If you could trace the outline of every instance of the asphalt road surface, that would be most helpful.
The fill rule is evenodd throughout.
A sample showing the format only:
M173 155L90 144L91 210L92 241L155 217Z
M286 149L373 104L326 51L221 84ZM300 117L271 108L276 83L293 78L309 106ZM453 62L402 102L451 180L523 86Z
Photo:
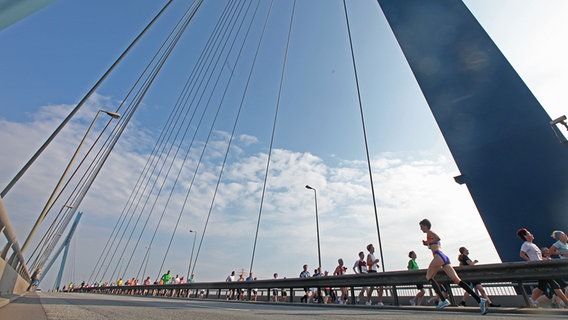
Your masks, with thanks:
M361 306L353 307L335 305L323 307L314 305L290 305L258 303L240 303L221 301L183 300L157 298L69 293L32 293L15 301L0 309L0 320L108 320L177 319L213 320L222 319L293 319L303 320L308 319L334 320L339 319L471 319L513 319L517 320L530 319L568 319L567 314L515 314L499 312L482 316L473 308L450 308L438 312L431 307L421 308L410 307L399 309Z

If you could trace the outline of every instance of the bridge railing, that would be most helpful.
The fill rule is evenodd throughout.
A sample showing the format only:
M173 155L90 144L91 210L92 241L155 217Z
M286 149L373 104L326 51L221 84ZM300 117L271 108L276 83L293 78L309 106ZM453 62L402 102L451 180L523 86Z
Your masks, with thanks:
M15 232L13 230L1 197L0 198L0 230L4 235L7 242L0 253L0 259L4 261L18 273L21 277L27 281L30 281L30 274L28 270L23 256L16 238ZM11 257L7 260L5 259Z
M74 291L113 294L150 295L163 295L195 298L200 297L204 298L223 299L228 297L229 292L247 291L250 297L250 291L256 290L261 293L262 300L271 301L271 293L274 288L278 292L285 288L287 295L287 302L298 302L297 294L304 295L304 288L338 288L345 287L349 288L351 301L355 304L356 290L360 291L363 287L374 286L383 286L388 288L390 298L395 306L401 305L399 296L408 296L410 291L414 296L414 289L416 284L426 284L426 270L398 271L321 277L278 279L232 282L201 282L186 284L119 286L93 287L75 289ZM534 262L518 262L456 267L456 270L464 282L475 281L500 287L503 292L520 297L528 307L529 302L526 290L526 285L542 279L568 279L568 260L553 260ZM451 283L450 279L441 271L436 277L437 281L441 283Z

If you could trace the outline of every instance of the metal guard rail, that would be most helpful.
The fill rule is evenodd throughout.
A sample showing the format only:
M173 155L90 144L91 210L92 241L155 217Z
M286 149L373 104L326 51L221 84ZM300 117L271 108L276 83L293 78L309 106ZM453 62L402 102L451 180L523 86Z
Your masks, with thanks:
M290 290L290 302L293 302L293 290L307 287L316 288L323 288L330 287L334 288L347 287L351 288L351 298L354 299L354 288L368 286L385 286L393 288L393 297L395 301L395 305L399 305L395 287L414 285L421 283L426 284L426 269L412 271L400 271L382 272L370 274L354 274L338 276L278 279L229 282L200 282L188 284L148 285L126 286L114 286L79 288L72 291L79 292L86 292L128 294L134 292L151 292L155 290L193 290L197 292L204 289L209 295L209 290L218 290L218 296L221 297L221 290L243 289L247 290L258 289L267 289L270 295L270 289L286 288ZM556 260L531 262L515 262L456 267L455 269L462 280L467 281L478 281L483 283L498 282L512 282L517 284L519 290L528 306L528 297L524 289L524 283L528 281L552 279L568 279L568 260ZM441 270L436 276L437 281L441 283L451 283L450 279Z
M23 256L16 238L15 232L13 230L4 205L1 196L0 199L0 229L7 239L7 243L4 247L0 253L0 259L6 260L7 254L11 248L14 253L9 259L6 263L17 271L19 275L23 277L26 281L30 281L30 274L28 270Z

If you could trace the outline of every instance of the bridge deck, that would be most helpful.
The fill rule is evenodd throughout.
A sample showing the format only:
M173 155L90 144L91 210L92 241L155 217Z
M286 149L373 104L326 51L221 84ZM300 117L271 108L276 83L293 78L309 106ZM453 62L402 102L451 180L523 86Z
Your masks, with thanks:
M38 320L46 320L48 319L45 312L39 297L37 293L33 292L27 294L6 305L0 309L0 319L21 320L27 320L31 319Z
M543 310L508 308L491 309L486 316L479 315L476 308L450 307L440 312L431 307L384 307L325 305L250 303L231 302L223 301L170 299L127 296L71 293L30 293L0 309L0 319L18 320L23 319L45 320L60 319L162 319L244 319L300 319L313 318L329 320L351 318L376 320L378 316L384 316L390 319L423 319L426 312L431 317L434 311L436 319L482 319L551 319L568 318L566 311L549 309Z

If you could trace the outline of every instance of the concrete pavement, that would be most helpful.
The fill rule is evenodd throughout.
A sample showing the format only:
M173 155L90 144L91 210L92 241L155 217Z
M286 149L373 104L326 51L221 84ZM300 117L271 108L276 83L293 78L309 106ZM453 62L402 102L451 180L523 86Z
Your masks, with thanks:
M14 300L10 303L0 308L0 319L5 320L46 320L48 319L45 313L38 294L34 292L30 292Z
M375 320L379 317L402 320L431 318L440 319L494 319L507 320L538 319L568 319L566 312L562 311L555 314L509 314L501 310L482 316L473 308L451 308L441 311L436 311L432 307L416 308L386 308L359 306L355 307L334 305L321 307L316 305L295 304L239 303L223 301L185 300L157 298L71 293L30 293L0 309L0 319L5 320L31 319L36 320L51 320L122 319L127 320L156 319L205 319L209 320L224 319L277 319L318 319L333 320L354 319Z

